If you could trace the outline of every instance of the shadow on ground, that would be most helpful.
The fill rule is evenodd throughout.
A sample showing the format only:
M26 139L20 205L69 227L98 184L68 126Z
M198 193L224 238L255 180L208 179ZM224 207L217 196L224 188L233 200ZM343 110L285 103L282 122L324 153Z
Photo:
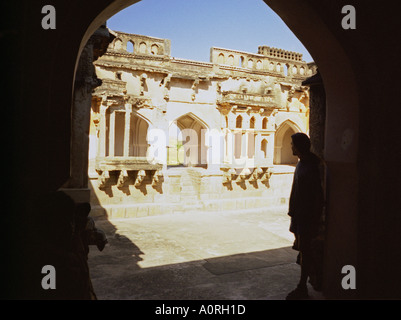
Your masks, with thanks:
M89 257L89 261L91 276L95 291L99 300L201 300L240 300L261 300L284 299L287 293L295 287L299 279L299 266L295 263L297 253L288 246L272 249L220 256L209 255L200 257L198 253L191 252L190 246L182 245L172 238L149 229L137 229L128 236L128 229L120 230L111 222L107 220L97 221L97 226L106 232L109 242L108 246L101 253L92 248ZM129 224L128 219L126 223L119 221L118 226ZM135 244L131 239L137 239L141 247Z

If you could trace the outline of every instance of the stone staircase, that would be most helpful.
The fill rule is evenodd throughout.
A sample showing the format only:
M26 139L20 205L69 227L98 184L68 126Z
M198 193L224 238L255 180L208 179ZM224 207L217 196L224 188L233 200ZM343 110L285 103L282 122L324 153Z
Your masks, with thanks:
M192 168L183 168L180 183L181 190L180 191L180 195L181 199L180 204L183 212L202 210L203 206L200 201L200 188L199 188L201 181L201 174Z

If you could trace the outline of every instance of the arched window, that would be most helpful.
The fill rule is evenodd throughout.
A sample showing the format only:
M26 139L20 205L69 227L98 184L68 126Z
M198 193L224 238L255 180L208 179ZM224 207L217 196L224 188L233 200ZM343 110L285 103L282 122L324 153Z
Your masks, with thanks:
M253 129L255 128L255 118L253 117L251 117L250 122L250 128Z
M222 53L220 53L218 57L218 64L224 64L224 54Z
M306 68L302 67L300 69L300 74L303 75L305 74L305 69Z
M207 152L205 142L206 144L206 128L199 118L190 113L181 116L172 123L169 128L169 140L168 161L168 165L202 166L207 166Z
M266 158L267 158L267 143L266 139L263 139L261 143L261 150L263 154L263 157Z
M242 128L242 117L240 114L238 117L237 115L236 122L236 128Z
M263 117L262 124L262 129L267 129L267 125L268 121L266 117L264 119Z
M253 61L254 60L250 59L248 61L248 68L253 68Z
M134 53L134 43L132 41L128 41L127 44L127 48L126 48L128 52L133 53Z
M228 63L229 65L233 65L234 63L234 56L233 55L229 55L228 59Z
M243 67L244 62L244 58L242 55L239 60L239 67Z
M257 69L262 69L262 62L259 60L258 59L256 66Z
M270 62L269 66L269 70L272 71L274 70L274 63L272 62Z
M281 72L281 65L279 62L276 66L276 70L277 72Z
M151 48L151 54L156 55L158 54L158 50L159 50L158 46L155 44L153 44Z
M146 53L146 49L147 49L146 43L142 42L141 44L140 42L139 51L141 54L145 54Z
M285 76L288 76L289 74L290 69L288 68L290 68L288 64L285 64L284 67L284 72Z
M142 157L146 156L148 148L147 135L148 130L149 126L148 122L135 114L131 114L130 122L129 145L129 156L138 157ZM120 121L123 122L123 120Z

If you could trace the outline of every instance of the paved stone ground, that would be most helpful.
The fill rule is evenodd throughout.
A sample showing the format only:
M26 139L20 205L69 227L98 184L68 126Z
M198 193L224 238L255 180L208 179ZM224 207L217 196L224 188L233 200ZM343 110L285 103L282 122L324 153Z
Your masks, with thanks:
M278 207L265 210L245 210L241 212L203 212L155 216L129 219L96 220L97 227L105 231L108 237L109 243L101 253L93 246L89 255L91 275L96 294L100 300L156 300L214 300L223 299L238 300L281 300L295 287L299 279L300 267L295 263L297 252L291 249L294 236L288 231L289 218L286 214L287 207ZM312 298L320 299L321 295L309 287Z

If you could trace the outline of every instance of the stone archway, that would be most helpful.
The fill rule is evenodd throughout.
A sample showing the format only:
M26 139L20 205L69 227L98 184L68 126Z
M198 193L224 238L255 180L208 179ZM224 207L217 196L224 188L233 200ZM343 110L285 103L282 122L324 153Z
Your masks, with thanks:
M129 148L129 156L138 157L146 157L148 148L148 138L147 134L149 129L149 123L142 117L138 114L134 113L131 118L131 122L130 141L132 141Z
M189 113L178 118L170 124L169 133L169 143L168 164L171 165L198 166L207 166L207 148L205 144L205 135L207 127L201 120L191 113Z
M337 271L343 266L344 262L356 265L357 224L356 226L357 207L353 206L350 211L349 204L357 203L358 183L356 164L358 151L359 113L358 92L355 80L355 75L350 59L345 53L337 37L320 16L320 11L312 1L294 0L285 3L279 0L264 0L283 20L310 52L318 66L325 85L328 109L327 115L325 142L325 158L328 168L331 172L332 178L327 184L330 191L328 202L337 205L326 208L328 213L337 218L330 223L327 239L326 249L333 253L325 259L326 274L336 274L335 281L330 277L325 277L325 293L348 294L352 296L353 292L349 293L344 293L340 285L341 281ZM95 5L100 11L86 30L81 43L79 53L90 36L101 23L119 11L132 4L139 2L134 0L117 0L107 5ZM335 232L340 228L347 236L339 242ZM347 181L347 191L344 195L344 181ZM355 245L349 246L350 242Z
M398 226L400 217L395 209L399 204L399 175L393 174L400 162L399 154L393 150L400 150L398 117L387 117L396 110L397 90L388 90L388 84L398 81L397 74L370 62L383 60L397 61L399 54L397 47L399 29L396 2L382 2L372 6L362 1L354 1L357 6L358 25L356 30L344 30L341 26L341 11L344 1L332 1L328 7L317 0L265 0L302 42L314 58L323 79L326 91L327 113L324 156L330 173L328 203L327 237L326 248L330 255L325 256L325 292L335 297L400 297L400 286L394 284L394 278L398 276L401 262L398 256L400 249ZM31 197L57 190L70 176L71 107L76 67L83 48L94 31L112 15L138 1L124 0L51 1L57 9L57 29L44 31L40 26L41 3L26 0L21 3L7 2L5 12L14 19L6 20L9 32L4 35L7 48L5 59L11 67L5 86L5 105L10 105L7 121L13 127L4 133L13 141L5 152L11 160L8 170L13 196L9 197L10 217L23 217L12 221L6 229L20 231L26 217L32 217L31 221L43 223L40 214L29 209ZM341 268L347 264L355 265L358 275L358 290L343 290L341 286ZM372 23L371 16L381 17L386 23ZM18 294L26 290L11 282ZM384 106L385 112L377 112L377 106Z

